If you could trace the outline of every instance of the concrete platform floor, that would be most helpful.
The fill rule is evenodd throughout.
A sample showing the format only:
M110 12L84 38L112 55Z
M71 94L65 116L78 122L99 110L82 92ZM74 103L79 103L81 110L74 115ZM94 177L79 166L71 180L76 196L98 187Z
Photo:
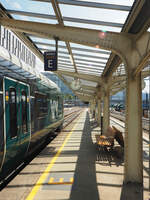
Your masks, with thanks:
M102 150L98 153L95 143L95 134L100 133L100 130L96 123L91 119L87 109L85 109L77 120L76 120L53 140L24 170L12 181L8 185L5 189L0 192L0 200L52 200L125 200L149 200L148 187L148 174L144 174L145 187L144 191L140 185L134 184L123 185L123 169L124 163L123 158L120 153L120 158L115 152L106 152ZM119 148L117 145L115 148Z

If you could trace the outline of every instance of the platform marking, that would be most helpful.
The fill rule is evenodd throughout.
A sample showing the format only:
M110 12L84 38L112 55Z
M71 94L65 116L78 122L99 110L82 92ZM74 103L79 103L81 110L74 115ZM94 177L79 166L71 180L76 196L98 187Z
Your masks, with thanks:
M54 182L54 177L51 177L48 183L50 185L64 185L73 184L74 180L73 178L70 178L70 181L64 181L64 178L60 178L59 181L60 182Z
M39 179L33 188L30 193L27 197L26 200L33 200L36 194L44 182L50 172L50 171L56 160L59 156L65 145L69 139L77 125L78 125L78 121L81 119L78 119L78 120L74 126L71 131L67 136L61 147L59 149L56 154L53 158L49 164L46 169L40 177Z
M74 180L73 178L70 178L70 183L73 184Z
M60 178L59 183L61 183L62 185L64 178Z
M53 183L54 179L52 176L49 181L49 184Z

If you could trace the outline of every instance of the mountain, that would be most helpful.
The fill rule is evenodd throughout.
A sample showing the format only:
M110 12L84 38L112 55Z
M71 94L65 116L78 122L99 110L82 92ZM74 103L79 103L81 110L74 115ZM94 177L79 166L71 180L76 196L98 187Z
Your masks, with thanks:
M125 99L125 94L122 90L121 92L119 92L116 94L112 96L113 101L115 99L123 100L124 97ZM142 100L146 100L147 99L145 98L150 99L150 94L142 92Z

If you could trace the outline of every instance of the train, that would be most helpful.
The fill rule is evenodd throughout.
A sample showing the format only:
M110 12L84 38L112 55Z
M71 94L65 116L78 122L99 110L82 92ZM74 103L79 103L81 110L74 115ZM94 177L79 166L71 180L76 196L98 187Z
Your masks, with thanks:
M4 179L24 161L39 148L43 144L44 144L51 135L51 133L62 128L64 117L63 98L59 88L51 81L46 78L24 81L16 79L6 76L0 76L0 182L3 182Z

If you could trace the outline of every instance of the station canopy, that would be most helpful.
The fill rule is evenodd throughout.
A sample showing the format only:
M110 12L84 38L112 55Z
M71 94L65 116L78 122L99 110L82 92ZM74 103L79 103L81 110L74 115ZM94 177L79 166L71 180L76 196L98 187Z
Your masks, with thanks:
M107 34L107 32L124 32L133 34L138 32L138 30L142 29L144 25L144 20L141 15L144 11L147 1L141 0L129 0L131 1L123 0L120 1L116 0L94 0L90 1L82 0L24 0L22 1L18 0L14 1L8 0L1 0L1 7L2 17L31 22L35 22L45 24L56 25L63 28L66 27L73 27L82 28L90 30L99 30L99 36L102 40ZM114 94L121 90L125 89L126 85L126 71L123 63L120 57L111 51L102 49L99 45L92 47L89 45L83 45L82 42L74 43L68 39L67 41L58 40L58 69L55 73L82 101L89 101L98 96L100 87L104 77L108 77L112 75L112 79L110 89L111 94ZM27 32L24 30L18 32L13 30L21 39L26 37L26 42L28 46L39 58L43 63L43 52L48 51L55 50L55 34L53 37L49 37ZM149 67L148 61L143 69L143 78L149 75ZM44 70L42 64L41 71ZM94 37L92 33L90 37Z

